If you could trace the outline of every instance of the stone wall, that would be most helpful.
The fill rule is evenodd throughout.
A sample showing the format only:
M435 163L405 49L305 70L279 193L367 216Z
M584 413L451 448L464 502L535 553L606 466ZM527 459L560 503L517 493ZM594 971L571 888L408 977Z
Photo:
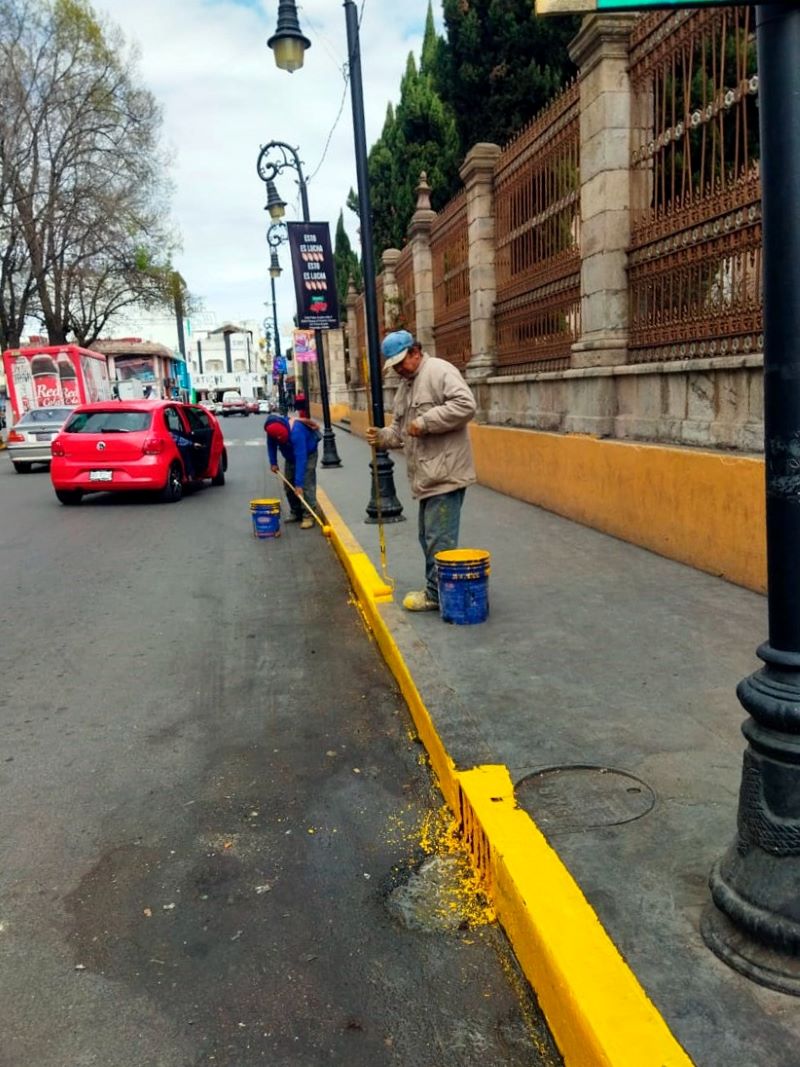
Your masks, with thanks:
M763 449L762 355L757 352L644 363L630 361L628 259L631 236L631 210L646 194L647 175L631 166L631 148L651 120L652 99L632 91L630 76L630 38L636 15L588 15L569 50L579 69L580 129L580 232L575 235L581 251L580 335L563 370L516 374L497 366L495 345L496 307L495 172L503 153L496 145L478 144L468 153L461 170L468 203L471 352L465 371L479 404L478 422L489 425L757 453ZM419 187L417 210L408 229L414 259L418 335L428 350L435 355L430 244L437 218L430 208L429 187L423 174ZM383 256L384 332L393 328L397 289L394 271L399 253L391 249ZM350 374L350 407L367 410L358 375ZM350 346L364 346L354 325ZM391 394L386 392L386 410L391 411Z

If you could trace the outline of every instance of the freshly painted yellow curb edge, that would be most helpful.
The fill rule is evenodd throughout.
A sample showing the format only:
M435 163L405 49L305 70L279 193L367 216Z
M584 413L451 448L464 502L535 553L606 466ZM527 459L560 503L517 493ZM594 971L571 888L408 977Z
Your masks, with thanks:
M392 596L360 545L324 493L319 492L320 502L332 530L330 540L352 583L361 610L403 694L447 802L462 825L464 839L526 977L534 989L568 1067L690 1067L692 1063L611 940L577 883L526 812L517 807L509 771L503 766L485 766L459 772L442 744L410 673L384 619L380 605Z

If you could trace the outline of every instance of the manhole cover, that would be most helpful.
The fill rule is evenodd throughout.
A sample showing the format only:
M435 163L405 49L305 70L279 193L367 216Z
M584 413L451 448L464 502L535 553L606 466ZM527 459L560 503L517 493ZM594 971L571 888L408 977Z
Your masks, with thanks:
M652 810L655 803L655 795L648 785L640 779L626 772L599 766L567 766L543 769L523 778L515 787L518 805L529 813L543 832L566 833L622 824L642 817Z

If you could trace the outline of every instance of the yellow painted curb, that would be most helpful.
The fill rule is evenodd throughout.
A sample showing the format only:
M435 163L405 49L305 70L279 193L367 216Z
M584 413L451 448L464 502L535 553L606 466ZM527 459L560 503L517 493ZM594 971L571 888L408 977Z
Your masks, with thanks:
M355 592L366 601L380 603L392 600L392 590L378 574L368 556L354 537L325 493L318 489L317 497L327 523L331 528L330 539L349 577Z
M567 1067L691 1067L691 1062L605 930L577 883L528 814L517 806L511 777L505 765L485 766L459 772L440 739L411 674L383 617L380 605L393 599L372 563L325 494L317 492L331 530L331 541L349 577L362 613L403 694L445 798L460 824L466 845L526 977L536 993Z
M690 1067L692 1062L677 1041L601 924L577 883L527 813L516 806L513 784L506 766L483 766L457 775L462 794L460 814L465 840L524 973L535 990L551 1030L568 1067Z

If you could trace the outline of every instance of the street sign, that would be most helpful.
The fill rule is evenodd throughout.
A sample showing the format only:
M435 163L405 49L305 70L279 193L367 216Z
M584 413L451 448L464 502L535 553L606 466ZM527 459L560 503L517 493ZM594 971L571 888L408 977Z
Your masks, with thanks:
M595 12L643 12L658 9L695 8L705 8L715 6L741 6L740 0L535 0L535 10L537 15L556 15L583 14Z

